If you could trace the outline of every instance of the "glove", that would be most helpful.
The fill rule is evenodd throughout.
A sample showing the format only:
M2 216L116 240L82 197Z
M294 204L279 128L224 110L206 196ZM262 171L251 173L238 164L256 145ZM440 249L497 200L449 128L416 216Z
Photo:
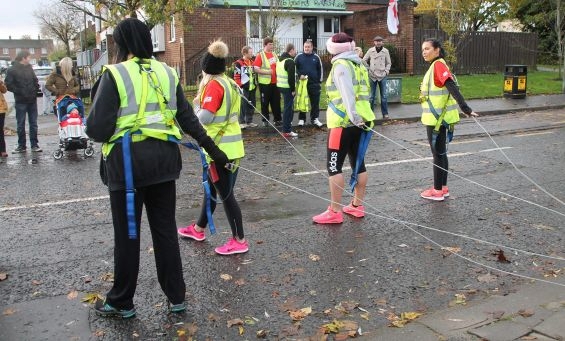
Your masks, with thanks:
M211 156L217 167L222 168L224 168L226 164L230 162L226 154L216 146L214 145L216 147L209 150L207 149L208 154Z

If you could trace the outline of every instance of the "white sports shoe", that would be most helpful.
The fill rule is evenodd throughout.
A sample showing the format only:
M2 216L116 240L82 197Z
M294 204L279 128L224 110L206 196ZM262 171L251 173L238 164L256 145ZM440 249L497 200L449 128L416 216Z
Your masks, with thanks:
M312 120L312 124L315 125L320 128L321 127L323 126L323 123L320 122L319 119L316 118L313 122Z
M299 120L298 122L298 126L304 126L305 122L304 120Z

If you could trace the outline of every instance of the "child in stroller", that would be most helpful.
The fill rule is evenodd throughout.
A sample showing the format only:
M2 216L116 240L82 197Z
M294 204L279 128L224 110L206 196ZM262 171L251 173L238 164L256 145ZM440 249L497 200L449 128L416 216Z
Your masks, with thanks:
M59 148L53 152L54 159L61 159L65 151L84 149L84 157L90 157L94 154L93 143L89 139L85 132L85 127L84 106L81 100L74 96L67 95L57 99L56 105L57 109L56 114L58 118L59 126L58 130L59 136Z

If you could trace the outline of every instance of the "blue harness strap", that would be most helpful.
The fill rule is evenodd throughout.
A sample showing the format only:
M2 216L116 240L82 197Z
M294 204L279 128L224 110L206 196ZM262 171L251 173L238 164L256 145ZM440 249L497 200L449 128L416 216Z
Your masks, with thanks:
M216 230L211 209L211 200L215 200L211 196L210 184L208 180L208 172L209 166L206 160L206 156L198 146L190 142L181 142L177 140L170 136L169 140L174 141L190 149L195 150L199 152L202 164L203 169L202 176L202 184L204 189L205 195L205 200L206 212L209 228L211 234L215 234Z
M361 133L360 140L358 147L356 162L355 167L352 171L350 182L350 189L352 193L358 181L358 175L359 169L364 160L364 157L373 134L372 130L365 131L364 129Z
M133 177L131 150L131 144L132 140L131 133L128 129L121 140L122 144L125 183L126 189L126 209L128 225L128 237L133 240L137 239L137 228L135 210L135 191Z

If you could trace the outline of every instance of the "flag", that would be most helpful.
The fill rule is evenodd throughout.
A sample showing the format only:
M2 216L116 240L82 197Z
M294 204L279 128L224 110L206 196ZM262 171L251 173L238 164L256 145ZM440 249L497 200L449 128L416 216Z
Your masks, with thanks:
M389 0L388 10L387 17L387 23L388 29L391 34L397 34L398 32L399 23L398 12L398 7L397 0Z

